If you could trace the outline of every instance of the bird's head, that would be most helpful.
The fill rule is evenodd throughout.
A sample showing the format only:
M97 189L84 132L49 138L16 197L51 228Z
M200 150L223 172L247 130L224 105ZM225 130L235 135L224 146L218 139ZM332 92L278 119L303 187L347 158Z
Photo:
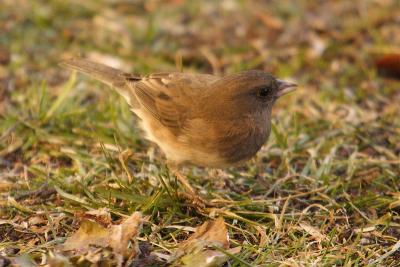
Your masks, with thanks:
M277 99L294 90L297 86L296 84L278 79L271 75L265 72L257 70L250 70L226 76L219 80L215 85L221 96L221 100L226 102L230 107L235 108L242 113L249 113L253 112L262 113L270 113L273 105Z

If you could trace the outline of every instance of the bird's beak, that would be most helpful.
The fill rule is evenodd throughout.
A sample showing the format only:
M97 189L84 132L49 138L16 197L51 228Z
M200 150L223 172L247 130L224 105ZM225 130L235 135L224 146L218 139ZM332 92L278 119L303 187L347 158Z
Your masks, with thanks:
M278 79L278 86L279 92L278 90L277 96L278 98L286 94L295 90L297 86L297 84L289 82L288 82L281 80Z

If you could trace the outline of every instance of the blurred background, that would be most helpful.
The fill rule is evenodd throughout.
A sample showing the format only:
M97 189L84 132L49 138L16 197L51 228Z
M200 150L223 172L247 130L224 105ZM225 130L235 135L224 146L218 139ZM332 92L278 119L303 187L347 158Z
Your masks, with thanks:
M333 265L369 264L371 258L390 250L399 237L400 117L400 0L279 1L243 0L199 1L169 0L162 1L86 0L0 0L0 202L5 208L0 213L0 218L13 220L13 226L0 224L1 245L18 247L17 253L28 251L44 253L53 246L49 240L70 235L76 228L74 212L101 207L106 203L115 216L138 210L148 215L149 221L159 227L160 235L150 235L149 224L145 233L156 249L163 251L163 246L174 246L180 239L171 238L171 230L162 228L164 224L198 225L206 219L171 200L156 177L166 175L161 163L164 158L151 150L139 133L129 108L119 96L98 83L60 68L57 63L64 58L81 56L131 72L144 74L153 72L176 71L222 74L251 69L265 70L280 78L295 81L300 85L297 91L281 99L274 110L272 137L255 159L243 167L228 171L210 172L194 169L189 179L208 198L230 199L242 203L225 207L230 212L239 214L247 220L232 220L231 236L234 246L244 245L240 259L256 265L267 262L297 262ZM50 211L43 219L45 224L64 213L60 224L42 232L24 228L25 233L14 228L33 216L20 206L36 211L44 209ZM44 184L57 185L59 189L71 193L41 197L27 197L19 193L39 188ZM313 224L320 233L329 235L329 241L314 247L314 232L298 223ZM281 214L281 229L261 212ZM387 266L398 263L399 253L384 257ZM267 237L251 227L253 220L265 226ZM313 216L294 217L309 208ZM291 195L299 195L287 203L281 200ZM360 228L376 227L364 235ZM126 169L137 179L132 184ZM260 254L262 244L270 246ZM264 202L269 199L277 199L273 204ZM136 194L143 198L131 198ZM76 201L77 196L85 202Z
M399 1L391 0L343 1L237 1L233 0L211 1L156 0L142 1L121 1L117 0L103 1L52 1L2 0L1 5L1 51L2 77L11 76L17 88L27 82L46 79L51 84L59 82L60 71L55 64L62 58L79 55L103 61L132 71L145 72L176 70L177 60L181 59L184 70L221 74L247 69L262 69L273 73L278 76L293 76L304 85L343 92L347 87L354 95L358 89L367 91L373 87L369 82L375 79L372 54L386 52L400 43L399 24Z

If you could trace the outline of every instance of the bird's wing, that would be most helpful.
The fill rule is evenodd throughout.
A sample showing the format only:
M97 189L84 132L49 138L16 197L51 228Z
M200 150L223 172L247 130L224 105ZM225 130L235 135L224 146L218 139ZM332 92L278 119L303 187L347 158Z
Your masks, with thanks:
M129 82L129 77L126 77L132 92L131 99L132 107L135 112L134 102L139 104L141 109L158 121L164 126L169 128L173 134L178 135L186 121L190 116L190 111L198 104L199 99L206 96L211 84L218 79L216 76L203 74L166 73L165 73L157 73L142 77L140 80L133 79Z
M140 116L139 113L151 116L163 125L167 127L175 134L179 134L186 120L189 116L190 110L193 110L193 106L198 105L199 98L206 97L208 89L211 88L211 84L219 78L213 75L201 74L173 73L160 73L143 76L126 73L108 66L80 58L74 58L61 62L62 66L82 72L99 80L111 86L121 95L122 95L131 106L133 111Z

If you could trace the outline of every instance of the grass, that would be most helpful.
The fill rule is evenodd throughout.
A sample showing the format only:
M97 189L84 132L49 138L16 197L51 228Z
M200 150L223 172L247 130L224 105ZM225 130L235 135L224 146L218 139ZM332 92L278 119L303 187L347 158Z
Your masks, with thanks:
M11 259L26 254L38 264L78 228L83 213L93 209L108 208L114 222L139 210L147 219L140 235L140 246L159 253L168 254L189 236L189 231L171 226L195 227L212 218L222 215L228 227L231 247L242 247L240 252L231 256L226 266L397 266L400 254L397 249L400 235L399 195L400 187L400 116L398 82L378 75L372 63L371 48L378 50L391 45L391 38L399 33L394 14L399 11L399 1L351 3L347 1L316 3L306 1L261 3L257 1L188 2L172 1L156 4L152 2L132 4L120 1L17 1L18 9L13 2L5 0L2 5L0 45L11 57L10 62L0 65L0 256ZM176 199L180 189L166 168L163 155L150 143L144 140L128 107L118 95L100 84L60 69L56 64L61 58L79 54L118 65L127 70L140 73L174 70L180 66L180 57L184 71L227 73L249 68L265 69L282 78L291 77L301 85L297 92L282 99L274 110L273 134L255 158L243 166L224 170L212 170L186 167L191 184L211 201L225 201L223 208L200 210ZM158 266L164 264L155 258L153 265Z

